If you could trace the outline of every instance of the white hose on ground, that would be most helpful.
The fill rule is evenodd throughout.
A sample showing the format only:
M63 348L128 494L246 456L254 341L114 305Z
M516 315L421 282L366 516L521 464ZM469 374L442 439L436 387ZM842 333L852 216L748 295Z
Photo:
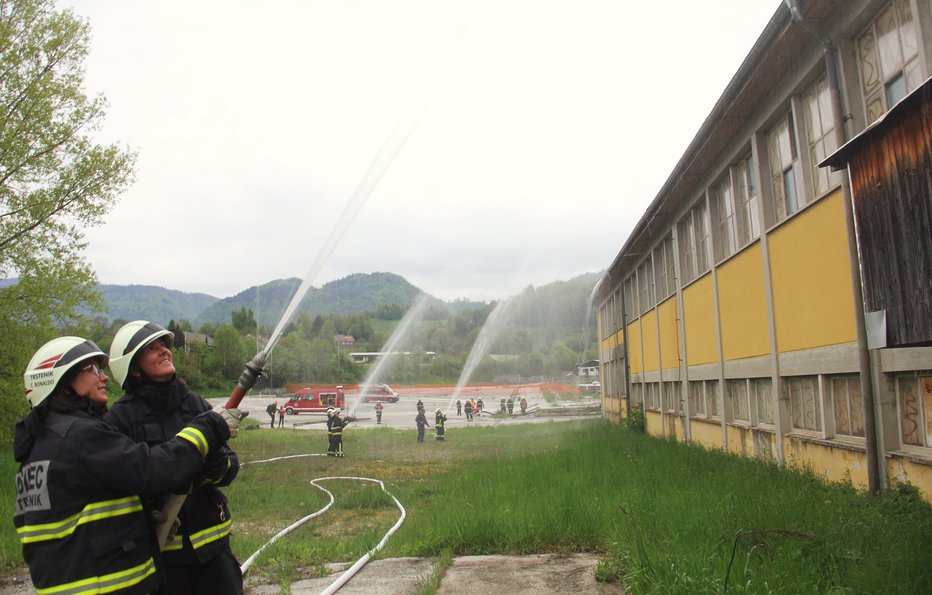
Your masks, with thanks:
M387 491L382 481L374 478L341 476L315 478L309 483L327 494L330 500L326 506L319 510L298 520L275 535L246 560L241 567L241 571L244 576L257 557L269 546L281 538L304 524L311 519L324 513L332 506L335 500L331 492L317 483L321 481L336 480L343 480L366 481L378 484L383 491L390 496L401 513L398 520L377 545L358 560L321 594L328 595L334 593L353 577L371 558L375 554L383 548L389 538L401 525L406 517L406 510L395 496ZM309 456L327 456L320 454L300 454L250 462L249 464L263 463L279 460ZM241 467L247 464L243 463Z
M352 566L348 569L333 583L328 588L321 592L321 595L330 595L334 593L353 577L371 558L372 556L383 548L388 539L401 525L406 517L406 511L396 497L386 490L382 481L373 478L355 477L326 477L313 480L310 483L321 489L315 482L329 480L348 480L367 481L379 484L382 490L392 498L401 513L400 517L393 527L389 530L378 544L363 556Z

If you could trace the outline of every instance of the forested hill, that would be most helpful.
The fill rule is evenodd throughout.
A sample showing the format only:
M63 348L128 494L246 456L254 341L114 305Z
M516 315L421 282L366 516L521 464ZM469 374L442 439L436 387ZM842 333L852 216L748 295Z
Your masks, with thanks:
M298 311L307 312L310 316L333 314L349 315L365 312L373 312L386 305L410 305L421 291L398 274L377 272L369 274L355 274L329 282L318 288L312 287L303 298ZM273 325L277 323L301 283L300 279L292 278L273 281L260 286L254 286L234 296L216 302L191 320L196 327L205 322L224 323L231 321L231 312L244 308L253 310L257 322L264 325Z
M127 321L143 319L168 322L173 319L182 319L192 320L207 308L218 301L216 297L201 293L188 293L156 286L144 285L115 285L103 284L97 286L109 310L101 314L110 320L122 319Z
M190 293L148 285L98 285L107 310L97 314L111 321L145 319L167 324L172 320L188 320L196 329L205 322L217 324L229 323L233 312L245 308L253 311L257 322L264 325L275 325L302 282L296 278L276 280L247 289L231 297L223 299L201 293ZM349 315L367 312L372 313L386 306L406 306L412 304L420 290L398 274L377 272L369 274L354 274L310 289L298 309L312 316L334 314ZM526 329L548 329L544 334L572 332L582 328L585 323L586 305L591 290L599 277L599 273L586 273L573 279L527 288L518 295L512 322ZM463 299L447 302L434 298L437 306L454 315L467 311L481 310L488 304ZM0 287L16 284L17 279L0 279ZM534 337L545 342L549 337Z

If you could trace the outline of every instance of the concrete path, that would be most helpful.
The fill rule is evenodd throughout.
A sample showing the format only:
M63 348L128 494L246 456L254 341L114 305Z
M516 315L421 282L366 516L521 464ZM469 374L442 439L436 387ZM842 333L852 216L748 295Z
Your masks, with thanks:
M619 586L599 584L595 579L594 570L599 558L591 554L541 554L520 556L467 556L454 558L452 565L445 572L437 595L536 595L570 593L574 595L604 595L625 593ZM372 561L337 592L341 595L407 595L417 593L419 587L433 572L434 560L427 558L395 558ZM320 593L336 580L349 564L332 566L333 574L327 577L302 580L291 584L289 590L292 595L308 595ZM250 585L247 579L246 595L277 595L283 592L277 585Z

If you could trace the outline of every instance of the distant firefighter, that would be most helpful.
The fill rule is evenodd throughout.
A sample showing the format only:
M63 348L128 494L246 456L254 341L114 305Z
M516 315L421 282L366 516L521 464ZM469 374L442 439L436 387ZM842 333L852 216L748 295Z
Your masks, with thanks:
M435 421L436 441L443 441L445 440L444 436L445 432L444 423L447 419L446 415L443 414L442 410L438 408L435 413Z
M429 427L426 416L423 410L424 409L420 409L415 419L417 426L417 442L424 442L425 427Z

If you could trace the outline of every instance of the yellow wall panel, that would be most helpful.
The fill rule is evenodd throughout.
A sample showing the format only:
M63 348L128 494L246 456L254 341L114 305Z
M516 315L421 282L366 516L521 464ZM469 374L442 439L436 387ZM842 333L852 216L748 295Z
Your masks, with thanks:
M802 440L795 436L789 435L784 438L784 459L788 465L800 468L809 468L815 473L832 482L840 482L845 481L850 477L852 485L862 489L868 486L867 477L866 456L864 452L840 448L835 448Z
M675 295L662 303L658 308L659 324L660 328L661 368L675 368L680 366L680 360L677 321L677 304Z
M852 289L841 191L836 192L810 207L769 235L769 244L777 341L779 351L786 352L856 341Z
M645 411L645 417L646 429L649 434L655 437L663 437L663 427L661 421L661 414L656 411Z
M627 334L629 341L628 347L629 369L632 374L643 372L642 365L640 334L641 321L638 319L628 325L627 330Z
M691 441L710 449L722 449L722 433L720 424L716 421L703 421L695 419L690 419Z
M763 272L762 249L759 242L732 258L717 270L718 282L719 312L722 336L723 358L727 360L741 359L769 354L770 349L768 315Z
M684 330L688 365L695 365L711 363L718 361L716 342L716 335L711 274L707 275L686 288L683 292Z
M914 462L906 458L894 455L888 459L888 469L891 480L895 479L899 481L908 481L919 489L923 498L927 502L932 503L932 467Z
M615 337L616 345L621 346L625 345L624 344L624 335L623 331L619 331L613 336Z
M654 371L659 370L659 357L658 348L659 344L657 326L657 317L656 310L651 310L641 317L641 326L643 342L643 367L645 372Z
M683 417L677 416L675 420L674 434L677 441L681 442L685 442L685 421Z

